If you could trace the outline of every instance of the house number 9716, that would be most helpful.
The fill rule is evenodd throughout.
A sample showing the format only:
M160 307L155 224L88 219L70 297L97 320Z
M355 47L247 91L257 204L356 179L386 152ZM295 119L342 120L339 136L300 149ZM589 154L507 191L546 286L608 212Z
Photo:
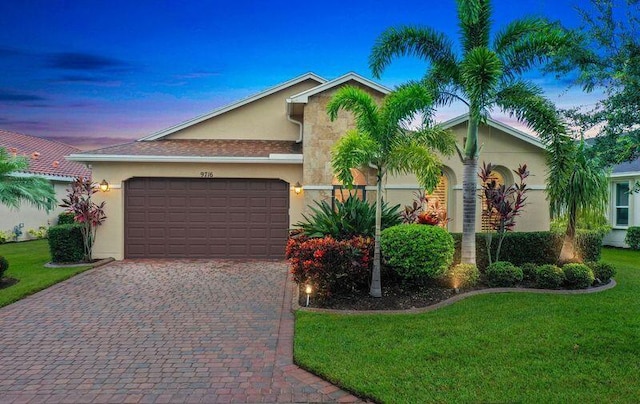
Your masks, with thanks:
M200 177L203 178L213 178L214 176L213 172L209 171L204 171L200 172Z

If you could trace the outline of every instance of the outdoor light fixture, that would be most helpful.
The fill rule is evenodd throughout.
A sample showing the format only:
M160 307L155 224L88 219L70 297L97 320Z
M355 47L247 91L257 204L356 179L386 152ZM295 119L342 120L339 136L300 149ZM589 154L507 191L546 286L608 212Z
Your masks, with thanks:
M312 293L312 288L310 284L307 284L305 290L306 296L307 294L306 301L306 305L307 307L309 306L309 302L311 291Z
M108 182L104 179L100 182L99 187L102 192L106 192L109 191L110 187Z
M293 189L296 194L300 194L302 191L302 185L298 182L296 182L293 187Z

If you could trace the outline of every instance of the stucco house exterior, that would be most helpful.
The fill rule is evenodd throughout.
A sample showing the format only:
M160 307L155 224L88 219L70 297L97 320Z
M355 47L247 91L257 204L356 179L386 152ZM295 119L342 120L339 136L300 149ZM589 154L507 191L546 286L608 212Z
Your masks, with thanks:
M634 188L635 184L640 181L640 158L633 161L620 164L613 167L610 177L610 193L608 215L609 222L612 227L611 232L604 237L603 244L606 245L629 248L629 247L624 241L628 227L633 226L640 226L640 192L631 192Z
M338 88L345 85L359 86L380 99L391 90L352 72L329 81L313 73L307 73L248 98L127 144L69 155L69 160L92 165L94 181L107 180L111 189L94 197L106 201L107 221L100 227L94 251L95 256L117 258L162 258L167 257L282 258L288 232L314 201L339 197L342 186L335 179L330 166L330 151L337 139L354 125L351 115L344 112L332 123L326 112L326 104ZM490 118L480 129L480 142L484 144L481 160L496 164L498 173L507 182L514 180L510 170L525 162L531 170L529 204L517 224L518 231L549 230L548 204L544 194L545 162L543 145L535 138ZM460 232L462 227L462 165L454 155L444 160L443 177L436 193L454 220L449 223L449 231ZM391 203L410 204L419 188L413 175L388 178L384 198ZM365 169L356 173L356 184L361 195L371 200L375 199L375 175ZM446 123L462 144L469 119L463 115ZM483 225L478 213L478 229Z
M80 152L77 148L61 143L45 139L3 130L0 130L0 147L5 148L11 155L26 156L29 160L29 166L28 171L14 174L21 176L39 176L48 179L53 186L57 197L59 201L67 194L67 190L74 179L80 176L91 177L91 171L84 165L77 162L67 161L64 157L70 154ZM64 210L59 207L48 213L43 210L39 210L24 202L17 211L0 204L0 230L7 232L13 232L16 226L22 234L17 240L24 240L29 238L27 233L30 228L36 230L41 226L47 227L57 223L57 216Z

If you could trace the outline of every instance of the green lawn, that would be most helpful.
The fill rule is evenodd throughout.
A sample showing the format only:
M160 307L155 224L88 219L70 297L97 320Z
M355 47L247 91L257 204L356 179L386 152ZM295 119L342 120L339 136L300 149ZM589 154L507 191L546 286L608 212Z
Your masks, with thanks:
M69 268L44 268L45 264L50 261L50 257L47 240L38 240L26 242L4 244L0 245L0 256L4 256L9 262L9 269L3 276L18 279L18 283L6 288L0 289L0 308L73 276L88 269L88 266Z
M418 315L365 315L349 316L298 312L296 316L295 359L300 365L357 394L387 403L476 402L637 402L640 394L640 252L607 248L603 253L603 259L616 265L618 286L605 292L583 295L547 295L518 293L475 296L436 311Z

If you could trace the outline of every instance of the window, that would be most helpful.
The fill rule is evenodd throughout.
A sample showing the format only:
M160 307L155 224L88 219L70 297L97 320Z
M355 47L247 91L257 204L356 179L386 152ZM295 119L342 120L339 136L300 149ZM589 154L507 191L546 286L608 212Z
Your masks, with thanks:
M630 188L628 182L621 182L619 183L615 183L614 207L615 215L615 226L620 226L625 227L629 225L629 194Z
M495 211L490 213L487 210L487 205L486 198L483 191L481 197L482 208L481 223L481 231L486 232L495 231L493 226L497 221ZM497 171L493 170L489 181L494 180L498 186L504 185L505 181L503 175Z

